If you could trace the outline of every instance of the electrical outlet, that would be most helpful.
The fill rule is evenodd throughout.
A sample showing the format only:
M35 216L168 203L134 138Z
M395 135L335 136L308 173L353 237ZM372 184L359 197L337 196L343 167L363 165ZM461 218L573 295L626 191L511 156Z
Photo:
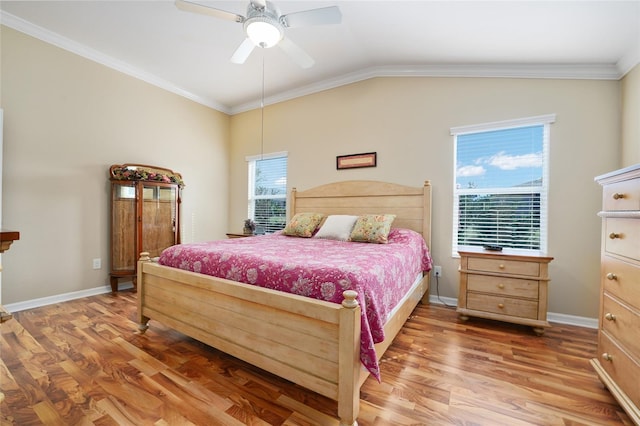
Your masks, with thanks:
M434 266L434 276L437 277L441 277L442 275L442 271L441 266Z
M95 258L97 259L93 259L93 269L96 270L101 269L101 259L99 258Z

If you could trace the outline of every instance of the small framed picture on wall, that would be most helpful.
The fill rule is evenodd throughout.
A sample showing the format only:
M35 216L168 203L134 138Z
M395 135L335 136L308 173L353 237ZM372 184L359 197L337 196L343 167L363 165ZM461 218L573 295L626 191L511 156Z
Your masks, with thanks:
M376 167L377 163L377 152L368 152L370 153L365 153L346 155L336 157L336 167L338 170L343 169L359 168L368 167Z

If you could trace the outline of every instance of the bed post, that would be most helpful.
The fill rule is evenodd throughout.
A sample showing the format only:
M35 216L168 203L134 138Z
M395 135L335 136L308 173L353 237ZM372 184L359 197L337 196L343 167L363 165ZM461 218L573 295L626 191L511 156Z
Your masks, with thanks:
M423 216L422 233L425 240L430 250L431 248L431 206L432 200L431 189L431 184L429 180L425 180L423 190L424 190L423 197Z
M340 312L339 363L338 416L340 420L340 426L357 426L357 417L359 413L360 393L358 382L360 375L360 338L361 332L360 313L361 309L356 299L357 293L351 289L343 292L344 299L342 303L343 308Z
M151 261L149 252L141 252L137 267L137 284L138 306L137 312L138 314L138 329L142 335L148 328L148 324L149 318L142 315L143 309L143 303L145 295L145 290L143 278L143 264Z
M431 255L433 254L431 242L431 220L432 188L429 180L425 180L423 188L423 213L422 234L424 238ZM430 291L431 271L428 271L426 277L425 276L426 289L421 300L422 304L429 304Z
M296 211L296 206L297 188L293 187L291 191L291 195L289 201L288 200L289 210L289 220L295 215Z

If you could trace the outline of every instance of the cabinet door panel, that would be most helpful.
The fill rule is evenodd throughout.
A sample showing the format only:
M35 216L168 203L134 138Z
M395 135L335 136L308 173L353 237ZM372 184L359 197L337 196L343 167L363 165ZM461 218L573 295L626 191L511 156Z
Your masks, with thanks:
M136 248L136 209L135 188L135 184L114 184L112 192L112 208L111 241L112 247L111 266L112 272L129 272L135 270L135 263L137 259Z
M141 218L142 230L142 244L141 251L149 252L151 257L159 256L164 249L175 244L176 244L176 206L177 192L175 187L165 187L155 186L144 184L143 189L142 212Z

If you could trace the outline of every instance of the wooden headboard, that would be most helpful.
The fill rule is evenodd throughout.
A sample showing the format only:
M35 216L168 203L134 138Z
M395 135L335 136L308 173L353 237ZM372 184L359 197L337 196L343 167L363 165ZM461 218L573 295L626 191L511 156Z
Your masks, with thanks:
M352 215L371 214L395 214L396 218L393 223L393 227L412 229L422 234L428 246L431 247L431 186L430 181L425 181L423 187L412 187L386 182L361 180L337 182L323 185L300 192L296 188L292 189L290 201L290 211L291 217L300 212L318 212L326 215L335 214L348 214Z

